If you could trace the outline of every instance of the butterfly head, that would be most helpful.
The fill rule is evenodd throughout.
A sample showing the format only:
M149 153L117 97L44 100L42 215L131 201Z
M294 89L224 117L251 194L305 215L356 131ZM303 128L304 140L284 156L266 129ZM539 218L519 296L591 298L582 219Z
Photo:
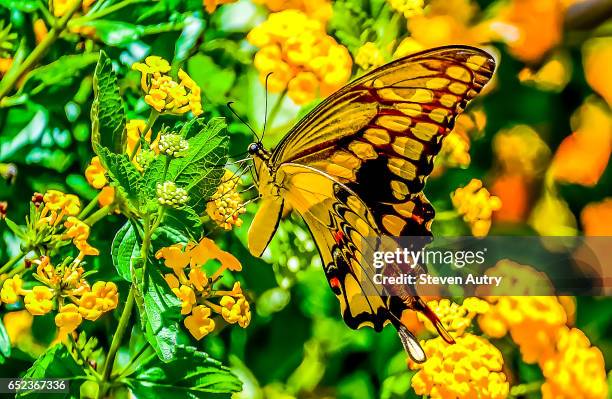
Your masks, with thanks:
M249 145L247 149L248 153L253 157L256 157L266 161L270 158L270 154L263 146L261 142L254 142Z

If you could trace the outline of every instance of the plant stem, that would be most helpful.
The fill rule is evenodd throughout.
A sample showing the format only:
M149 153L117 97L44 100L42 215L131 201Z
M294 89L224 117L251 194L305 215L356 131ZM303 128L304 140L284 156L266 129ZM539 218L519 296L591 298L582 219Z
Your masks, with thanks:
M82 0L76 0L66 13L49 32L45 38L40 42L23 62L18 66L17 73L9 73L6 81L3 80L0 85L0 100L6 96L13 89L15 85L45 54L51 46L59 37L66 27L70 19L77 10L81 8L82 4Z
M12 258L5 264L0 268L0 274L4 273L22 259L25 254L21 252Z
M84 223L90 226L91 226L100 220L104 217L108 215L109 211L110 212L114 205L112 204L104 207L98 210L91 215L86 219L85 218Z
M148 342L143 345L143 347L133 356L132 356L129 362L123 370L117 377L118 379L126 377L126 376L131 374L131 370L130 369L136 362L150 347L148 343Z
M127 329L135 299L135 288L133 284L130 288L127 300L124 308L116 331L113 337L108 355L103 366L102 379L100 383L98 394L98 399L105 397L108 386L106 386L111 374L115 359L123 337Z
M100 195L100 193L98 193L88 204L81 212L78 216L78 219L82 219L94 209L98 202L98 199Z
M108 7L84 16L75 19L69 22L69 26L79 25L86 22L104 17L134 3L143 2L143 0L124 0Z

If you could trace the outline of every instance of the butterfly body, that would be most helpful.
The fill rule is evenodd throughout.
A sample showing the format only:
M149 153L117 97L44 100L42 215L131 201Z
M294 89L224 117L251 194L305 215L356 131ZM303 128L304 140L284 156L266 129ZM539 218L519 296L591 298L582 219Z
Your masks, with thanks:
M363 256L374 240L387 236L406 236L429 237L434 210L422 191L426 178L433 170L433 159L440 149L443 139L453 127L454 119L492 77L494 62L490 55L479 49L463 46L451 46L431 50L400 59L374 70L334 93L303 118L282 140L271 153L258 142L248 146L254 163L261 205L249 229L248 245L252 255L261 256L277 228L285 203L302 216L315 240L330 287L339 300L344 322L353 329L368 326L380 331L389 322L396 327L406 350L415 361L425 361L425 356L416 339L406 327L406 316L413 310L424 312L447 341L452 342L452 337L445 331L435 315L411 287L401 286L382 288L373 284L373 269ZM386 265L385 273L396 276L404 271L401 265Z

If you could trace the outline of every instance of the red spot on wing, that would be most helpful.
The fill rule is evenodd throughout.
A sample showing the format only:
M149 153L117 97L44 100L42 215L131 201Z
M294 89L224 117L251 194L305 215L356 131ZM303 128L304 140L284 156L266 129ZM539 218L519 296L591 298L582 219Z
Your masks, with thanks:
M338 230L333 233L333 237L335 241L337 244L341 244L344 240L345 236L343 232L340 230Z
M334 290L339 289L340 289L340 282L338 278L336 277L332 277L329 281L330 285Z

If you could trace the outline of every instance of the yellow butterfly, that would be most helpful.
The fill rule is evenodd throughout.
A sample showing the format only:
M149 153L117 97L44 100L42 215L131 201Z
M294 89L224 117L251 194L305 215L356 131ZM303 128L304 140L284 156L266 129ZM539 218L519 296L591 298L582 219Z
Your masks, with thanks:
M353 330L367 325L379 331L389 322L396 327L405 350L417 362L425 362L426 356L415 337L406 327L410 310L421 311L429 318L446 341L454 341L422 299L415 294L391 295L387 291L375 296L363 286L373 269L363 261L363 238L387 236L429 236L434 211L423 192L426 177L432 172L434 156L439 152L443 140L453 127L455 118L480 91L493 75L495 64L491 55L479 49L465 46L447 46L426 51L399 59L372 71L334 93L309 113L286 135L272 152L267 151L259 141L248 147L254 163L261 204L248 232L248 246L253 256L261 256L277 229L285 202L301 215L311 232L318 248L329 285L339 300L344 321Z

